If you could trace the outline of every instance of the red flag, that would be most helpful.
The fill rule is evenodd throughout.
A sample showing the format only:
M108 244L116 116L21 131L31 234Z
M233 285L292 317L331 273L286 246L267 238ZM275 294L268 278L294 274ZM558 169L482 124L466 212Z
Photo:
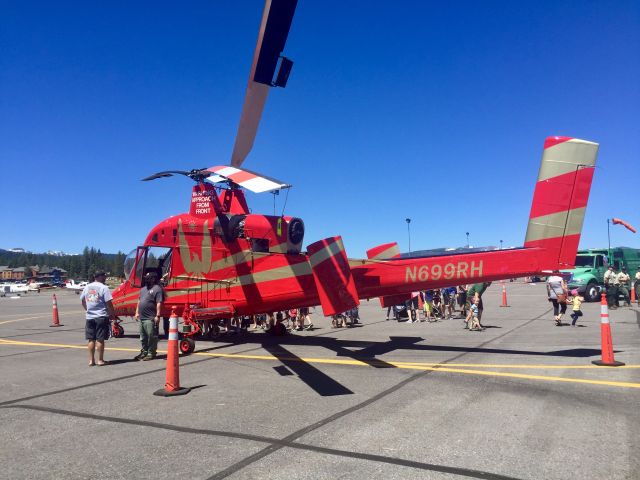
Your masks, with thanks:
M637 231L634 227L630 225L626 222L620 219L616 218L612 218L612 223L615 224L620 224L627 228L629 230L634 233L638 232Z

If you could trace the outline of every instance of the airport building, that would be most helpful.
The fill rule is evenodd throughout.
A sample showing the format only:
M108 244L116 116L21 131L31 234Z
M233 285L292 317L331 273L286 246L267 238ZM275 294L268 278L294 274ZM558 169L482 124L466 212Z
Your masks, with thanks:
M7 266L0 266L0 280L4 281L5 280L22 280L25 278L27 269L25 267L11 268Z

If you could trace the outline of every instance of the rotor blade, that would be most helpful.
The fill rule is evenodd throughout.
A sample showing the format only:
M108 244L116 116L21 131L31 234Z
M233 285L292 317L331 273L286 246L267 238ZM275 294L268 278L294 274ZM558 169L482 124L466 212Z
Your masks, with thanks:
M187 176L189 176L190 172L184 171L162 171L164 172L159 172L148 177L142 179L142 181L148 181L160 178L173 176L173 174L179 174Z
M266 0L250 73L244 102L231 160L231 166L240 166L252 148L277 63L287 38L297 3L297 0Z
M249 170L236 168L231 166L214 166L200 172L208 175L207 180L212 183L216 183L224 181L230 181L246 189L255 193L260 193L272 191L290 187L290 185L278 180Z

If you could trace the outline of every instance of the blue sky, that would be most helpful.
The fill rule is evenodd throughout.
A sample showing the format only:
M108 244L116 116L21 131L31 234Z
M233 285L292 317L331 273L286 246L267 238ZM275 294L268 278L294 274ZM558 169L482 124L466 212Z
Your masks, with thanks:
M411 217L411 249L465 245L468 230L472 245L522 245L544 137L566 134L602 144L580 246L597 247L607 245L606 219L615 215L639 228L640 162L640 2L634 1L439 2L299 1L285 52L295 63L287 88L271 91L254 148L243 166L293 184L284 213L304 218L307 229L305 244L341 233L350 256L362 256L367 248L395 239L408 250L405 218ZM139 179L161 170L212 166L229 163L263 6L260 0L233 2L0 2L0 175L3 195L1 248L22 247L35 251L56 249L79 253L86 244L108 252L127 251L143 241L150 228L167 216L187 211L191 185L187 179L174 178L142 183ZM612 228L612 244L640 247L640 236L619 227ZM253 212L273 213L272 195L248 195ZM278 213L283 207L283 195L277 198Z

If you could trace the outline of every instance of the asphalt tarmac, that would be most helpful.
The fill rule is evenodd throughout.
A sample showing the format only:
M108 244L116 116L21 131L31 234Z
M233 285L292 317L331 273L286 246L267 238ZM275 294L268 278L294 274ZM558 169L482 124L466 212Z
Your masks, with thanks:
M130 318L124 322L125 338L108 340L105 358L112 364L102 367L88 367L84 335L84 318L77 294L56 290L62 327L51 329L51 291L15 299L0 297L0 479L52 478L320 479L636 479L640 478L640 309L626 307L610 312L616 359L627 364L618 368L596 367L590 362L600 358L599 304L584 304L579 327L555 326L543 285L507 283L509 308L500 308L501 289L496 283L485 293L484 332L467 332L459 319L410 324L387 321L377 299L361 304L361 327L333 329L318 309L313 319L316 329L275 338L258 331L223 337L217 342L198 341L194 355L181 358L180 384L194 389L187 395L168 399L151 395L164 385L166 361L133 362L139 348L136 324Z

